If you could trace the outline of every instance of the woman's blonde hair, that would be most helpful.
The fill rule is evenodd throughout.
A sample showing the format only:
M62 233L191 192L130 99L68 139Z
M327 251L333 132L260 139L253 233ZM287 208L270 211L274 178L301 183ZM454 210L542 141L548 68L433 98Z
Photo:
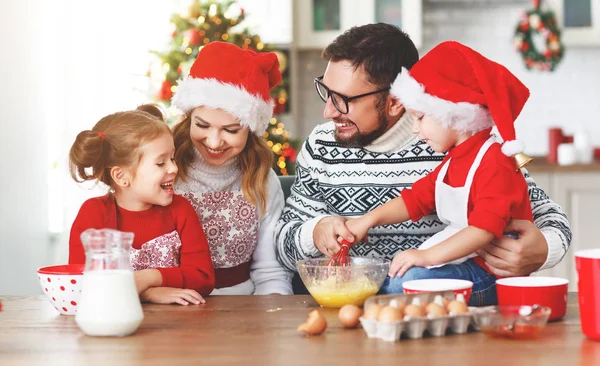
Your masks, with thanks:
M242 181L241 186L243 194L248 201L259 208L262 213L266 212L267 189L267 182L273 160L273 155L264 138L260 137L249 131L248 139L242 152L238 155L238 159L242 173ZM183 120L173 127L173 131L175 146L175 158L179 169L177 178L187 181L189 170L189 166L194 160L195 155L194 151L195 147L190 139L191 121L191 112L184 116Z
M142 156L141 146L165 134L172 134L164 119L163 114L157 106L150 104L140 105L136 110L113 113L100 119L91 130L86 130L79 133L69 152L69 160L70 174L75 181L80 182L91 180L102 182L114 189L114 183L110 174L110 169L115 166L126 167L131 169L135 172Z

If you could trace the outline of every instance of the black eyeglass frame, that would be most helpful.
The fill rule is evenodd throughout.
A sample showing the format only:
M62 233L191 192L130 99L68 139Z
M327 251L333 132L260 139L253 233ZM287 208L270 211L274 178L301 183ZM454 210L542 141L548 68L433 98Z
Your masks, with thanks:
M324 75L323 75L314 79L315 88L322 101L326 103L328 98L332 99L332 103L338 112L346 115L349 111L349 102L353 101L357 99L372 95L383 92L389 91L391 88L389 87L380 89L370 92L350 97L344 95L337 92L333 91L326 86L322 81ZM333 94L338 96L344 101L345 107L345 112L340 109L336 102L336 98L332 98L331 97ZM328 95L325 96L321 94L319 86L325 89Z

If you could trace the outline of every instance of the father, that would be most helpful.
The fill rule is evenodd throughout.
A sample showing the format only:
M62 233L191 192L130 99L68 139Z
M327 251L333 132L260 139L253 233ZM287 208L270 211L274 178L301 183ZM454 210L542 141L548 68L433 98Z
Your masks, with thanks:
M297 159L297 176L276 229L276 241L279 262L296 272L295 262L300 259L332 255L339 250L338 236L352 236L345 226L346 217L361 215L398 196L402 190L434 169L442 159L443 155L436 153L412 134L412 122L401 103L389 94L389 88L403 67L410 69L418 59L418 51L407 35L395 26L379 23L352 28L336 38L322 53L328 64L324 76L314 79L318 94L325 103L324 117L332 121L316 127L305 142ZM535 222L512 220L507 231L519 233L517 239L505 237L494 241L478 252L493 273L502 277L527 275L535 271L555 266L562 258L569 247L572 236L569 223L562 209L547 197L525 171ZM445 226L435 215L430 215L417 222L408 221L401 224L377 227L369 231L367 240L352 246L351 255L392 259L397 252L415 248ZM382 292L402 292L388 277L382 288ZM472 303L476 304L478 296L472 296ZM487 290L495 292L495 283Z

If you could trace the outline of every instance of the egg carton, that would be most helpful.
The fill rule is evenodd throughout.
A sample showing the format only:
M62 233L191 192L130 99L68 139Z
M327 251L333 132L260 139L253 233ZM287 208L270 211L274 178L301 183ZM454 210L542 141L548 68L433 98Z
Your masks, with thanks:
M372 319L359 318L362 326L366 333L368 338L377 338L387 341L393 342L403 339L403 337L410 339L420 339L427 335L435 337L444 336L449 333L458 334L468 333L469 329L478 330L472 322L476 308L468 307L468 312L460 314L448 315L430 318L426 317L414 317L393 322L382 322ZM383 306L388 306L395 301L400 301L406 304L413 303L414 299L419 299L422 305L428 304L433 301L436 295L440 295L445 298L451 301L455 299L454 291L441 291L435 292L408 294L380 295L372 296L368 298L364 305L365 313L371 305L376 304Z

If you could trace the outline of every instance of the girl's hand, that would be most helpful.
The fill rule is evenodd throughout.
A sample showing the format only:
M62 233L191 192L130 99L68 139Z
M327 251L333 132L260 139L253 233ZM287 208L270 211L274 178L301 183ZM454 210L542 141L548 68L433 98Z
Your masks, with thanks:
M405 274L407 270L414 266L418 266L425 267L430 265L427 260L427 250L421 250L409 249L411 250L406 250L398 254L393 258L388 275L390 277L401 277Z
M142 302L146 302L158 304L172 304L176 303L182 305L196 304L196 305L205 303L205 301L201 295L197 291L190 289L185 289L166 287L154 287L148 289L139 295Z
M355 244L357 243L365 238L370 227L364 218L360 217L355 219L348 219L345 223L347 228L354 236L354 240L351 244ZM344 239L342 237L338 237L338 241L340 242Z
M138 294L140 294L152 287L158 287L162 285L162 274L156 269L142 269L144 270L134 271L134 278Z

